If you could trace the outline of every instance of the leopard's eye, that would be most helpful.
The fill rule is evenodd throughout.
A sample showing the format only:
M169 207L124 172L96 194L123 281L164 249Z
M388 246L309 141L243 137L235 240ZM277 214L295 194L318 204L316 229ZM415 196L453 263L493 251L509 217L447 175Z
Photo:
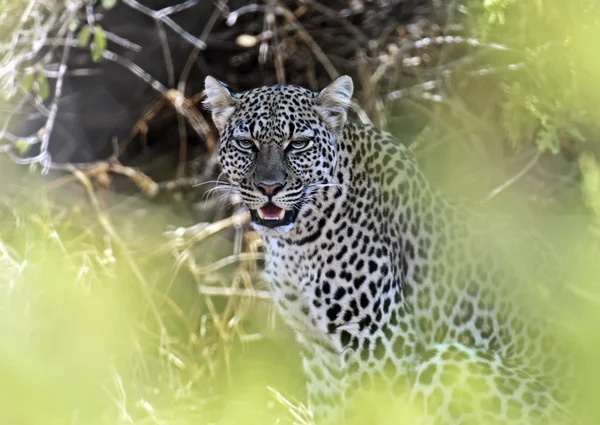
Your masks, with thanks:
M247 150L249 151L254 149L255 146L253 142L249 140L245 139L238 139L237 138L236 143L240 149Z
M295 151L300 151L307 148L310 144L310 140L306 139L302 139L304 140L299 140L291 141L289 145L290 148Z

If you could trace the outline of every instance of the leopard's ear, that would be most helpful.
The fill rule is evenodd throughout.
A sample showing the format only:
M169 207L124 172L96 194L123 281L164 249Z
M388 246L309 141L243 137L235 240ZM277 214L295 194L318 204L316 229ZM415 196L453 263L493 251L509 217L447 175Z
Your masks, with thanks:
M204 107L212 112L212 119L219 132L223 131L229 119L233 113L235 108L235 99L226 86L221 82L211 76L207 76L205 80L205 88L204 92L205 98L203 102Z
M341 76L320 92L315 99L315 104L317 111L325 123L329 126L332 131L337 133L341 131L346 122L348 109L351 104L351 100L353 92L353 84L352 79L348 76Z

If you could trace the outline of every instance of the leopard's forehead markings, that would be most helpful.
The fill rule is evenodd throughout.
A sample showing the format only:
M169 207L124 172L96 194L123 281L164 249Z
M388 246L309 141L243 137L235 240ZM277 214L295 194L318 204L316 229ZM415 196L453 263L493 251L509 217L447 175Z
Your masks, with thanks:
M304 88L290 85L277 85L254 89L238 94L237 121L233 130L233 137L260 140L265 142L309 138L315 137L314 125L318 123L318 117L312 106L312 101L316 94Z

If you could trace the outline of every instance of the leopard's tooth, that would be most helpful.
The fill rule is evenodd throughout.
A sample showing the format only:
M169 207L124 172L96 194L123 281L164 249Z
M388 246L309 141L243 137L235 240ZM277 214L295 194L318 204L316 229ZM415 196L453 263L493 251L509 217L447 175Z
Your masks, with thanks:
M257 211L257 213L260 219L265 219L265 217L263 213L261 208L258 208Z
M279 212L278 216L278 220L282 220L285 216L286 210L282 209Z

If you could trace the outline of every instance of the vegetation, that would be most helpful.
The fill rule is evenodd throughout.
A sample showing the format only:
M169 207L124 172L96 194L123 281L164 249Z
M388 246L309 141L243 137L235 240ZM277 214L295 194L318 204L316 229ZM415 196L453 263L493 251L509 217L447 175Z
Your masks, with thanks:
M584 423L595 423L600 376L597 363L598 341L600 194L599 136L600 63L595 44L600 37L600 6L595 0L329 1L186 2L178 5L126 0L0 1L0 301L0 424L161 424L308 423L294 339L273 312L261 273L260 241L247 227L245 213L213 184L219 175L215 150L216 133L198 104L204 74L212 73L239 90L265 83L292 82L318 89L339 73L353 75L357 88L354 119L372 122L389 130L410 147L433 180L447 192L517 215L524 223L540 228L554 241L565 262L566 282L585 305L564 302L560 325L569 326L582 358L585 391L577 411ZM411 422L401 403L382 420ZM366 400L362 423L372 423L377 403Z

